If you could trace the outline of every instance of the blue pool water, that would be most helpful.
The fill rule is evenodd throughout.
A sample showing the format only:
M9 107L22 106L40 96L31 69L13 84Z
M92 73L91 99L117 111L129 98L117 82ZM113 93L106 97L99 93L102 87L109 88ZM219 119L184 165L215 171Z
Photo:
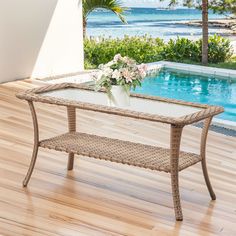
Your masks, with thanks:
M136 88L135 92L138 93L150 95L154 95L164 97L206 104L223 106L225 108L225 112L216 117L218 118L236 122L236 80L225 79L221 79L210 77L195 75L186 74L181 72L174 72L166 70L161 70L157 75L148 77L144 80L141 88Z

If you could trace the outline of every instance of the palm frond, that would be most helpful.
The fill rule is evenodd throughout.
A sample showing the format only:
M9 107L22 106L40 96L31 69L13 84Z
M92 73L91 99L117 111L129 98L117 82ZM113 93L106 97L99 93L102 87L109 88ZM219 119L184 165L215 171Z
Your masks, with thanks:
M123 14L127 8L125 8L120 0L83 0L83 16L85 20L86 20L89 14L96 9L105 9L111 11L117 15L120 19L122 22L127 23Z

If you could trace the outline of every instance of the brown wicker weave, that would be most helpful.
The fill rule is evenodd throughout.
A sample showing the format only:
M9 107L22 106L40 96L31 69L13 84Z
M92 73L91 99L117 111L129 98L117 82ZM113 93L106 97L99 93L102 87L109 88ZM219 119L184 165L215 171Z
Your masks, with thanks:
M111 161L145 168L155 170L167 172L171 172L170 161L170 150L163 148L147 145L114 139L83 133L74 132L70 132L47 140L42 140L39 144L40 147L42 147L70 153ZM190 166L195 164L201 160L200 155L184 152L180 152L178 170L180 171Z
M206 162L206 141L209 127L213 116L224 111L222 107L205 105L162 98L158 97L135 94L130 95L142 99L149 99L168 103L172 103L199 108L201 110L192 114L176 118L150 114L118 108L74 101L42 95L42 93L60 89L75 88L79 89L92 90L89 87L77 84L66 84L58 84L34 89L19 93L16 95L18 98L27 100L32 114L34 129L34 147L30 166L23 183L23 187L27 186L34 168L39 147L52 149L69 153L68 160L68 170L73 170L74 154L77 154L124 164L126 164L159 171L163 171L171 174L171 180L173 200L176 220L182 220L183 218L181 205L180 201L178 173L182 170L201 161L205 181L212 199L215 201L216 197L211 185L207 171ZM171 125L170 143L170 149L161 148L153 146L114 139L88 134L76 132L76 108L135 118L159 122L166 123ZM39 140L38 124L33 102L40 102L58 105L67 107L68 121L69 132L59 136L40 141ZM184 126L205 119L201 140L200 155L180 151L181 134Z

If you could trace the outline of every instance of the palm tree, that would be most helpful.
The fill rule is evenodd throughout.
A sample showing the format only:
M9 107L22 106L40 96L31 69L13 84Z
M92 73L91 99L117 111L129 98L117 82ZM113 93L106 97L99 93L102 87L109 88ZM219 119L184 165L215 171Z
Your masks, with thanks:
M123 23L126 23L126 21L123 15L126 9L122 4L120 0L84 0L82 1L83 5L83 31L84 37L86 36L86 32L87 20L90 13L97 9L105 9L111 11L117 15Z
M203 65L207 65L208 63L208 0L202 0L201 4L199 6L199 1L197 0L185 0L181 1L177 0L170 0L169 6L177 5L180 1L181 2L186 6L191 8L192 7L197 7L199 10L199 7L202 11L202 63ZM163 1L165 0L160 0Z
M202 63L203 65L207 65L208 63L208 0L202 0Z

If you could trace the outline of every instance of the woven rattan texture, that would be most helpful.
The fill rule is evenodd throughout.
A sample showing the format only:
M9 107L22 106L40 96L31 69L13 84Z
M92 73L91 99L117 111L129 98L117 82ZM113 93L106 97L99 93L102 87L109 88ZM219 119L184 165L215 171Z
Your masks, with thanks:
M216 115L223 112L224 110L222 107L199 104L171 99L163 98L154 96L150 96L138 94L131 94L131 97L136 97L142 99L147 99L157 101L182 105L195 107L203 109L198 112L188 115L176 118L154 114L139 112L123 109L116 107L112 107L95 104L75 101L58 98L47 96L42 96L41 93L47 92L55 90L71 88L75 88L85 90L92 90L91 88L85 85L64 83L60 84L50 85L26 91L17 94L16 96L21 99L24 99L30 101L40 102L64 106L72 106L81 109L89 110L111 114L130 117L134 118L147 120L154 121L182 126L194 123L204 119L208 117ZM99 92L104 92L103 90Z
M67 133L50 139L44 140L40 142L40 146L45 148L54 149L60 151L64 151L68 153L73 153L77 154L110 161L146 168L153 170L157 170L161 171L170 172L170 153L169 149L161 148L148 145L113 139L83 133L73 132L71 133ZM184 152L180 152L179 163L179 171L184 169L189 166L193 165L201 160L200 156L196 154Z

